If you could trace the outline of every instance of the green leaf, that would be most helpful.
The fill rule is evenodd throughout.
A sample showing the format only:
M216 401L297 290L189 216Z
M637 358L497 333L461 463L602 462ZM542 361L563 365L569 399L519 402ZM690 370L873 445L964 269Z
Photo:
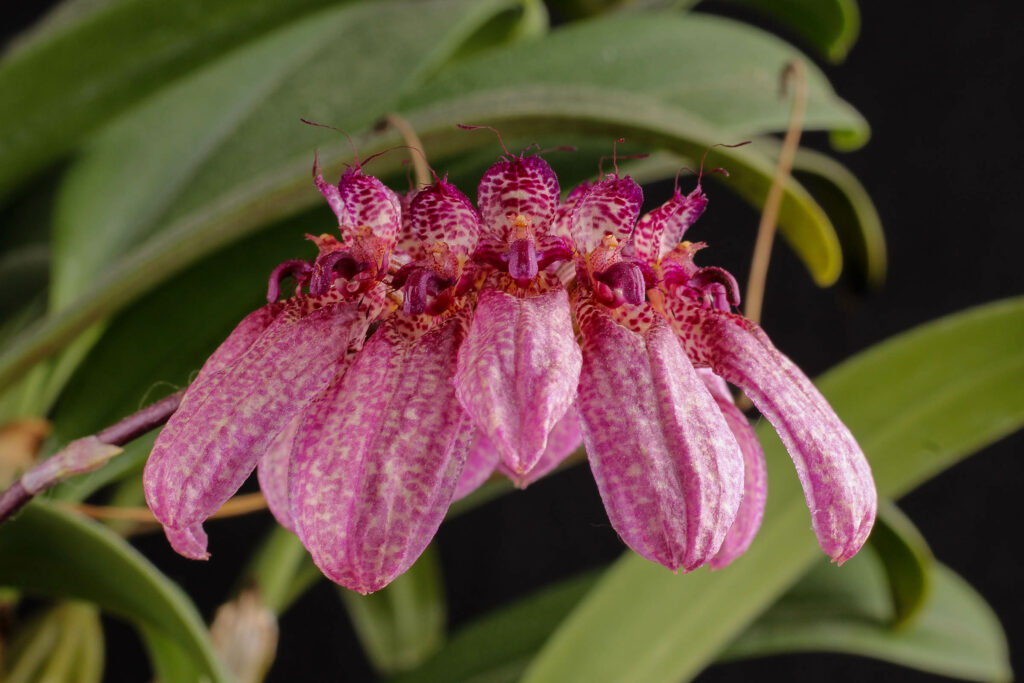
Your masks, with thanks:
M723 572L698 571L683 578L632 554L614 565L554 634L530 668L524 680L532 682L588 680L619 681L676 681L695 675L821 555L808 528L808 515L800 489L780 443L763 423L758 430L768 460L771 489L763 527L748 552ZM1019 344L1024 335L1024 298L1016 298L974 309L921 327L869 349L827 373L817 384L862 444L870 460L880 495L897 496L959 459L1020 427L1024 420L1024 355ZM699 615L692 619L679 619L680 614Z
M246 126L232 137L239 145L209 161L177 199L161 230L123 255L111 255L109 264L91 277L72 305L18 337L0 359L0 387L10 382L37 361L58 350L90 323L107 316L187 265L267 223L320 201L307 179L313 138L304 138L307 150L281 162L282 152L269 149L272 139L320 135L320 129L304 129L301 136L275 116L273 107L256 124ZM434 85L425 86L419 95L409 95L406 107L421 100L421 108L404 112L438 165L493 140L453 128L456 121L489 121L511 135L582 134L614 138L625 135L644 145L698 158L710 145L730 139L730 134L711 127L685 109L685 97L641 81L652 92L640 93L630 71L612 70L624 83L601 86L518 85L495 91L490 82L473 84L482 88L450 100L425 102ZM788 183L779 218L782 234L791 240L819 283L833 283L840 270L839 244L825 215L798 183ZM727 166L734 176L730 186L754 204L763 202L774 168L768 157L748 148L714 148L708 163ZM578 72L571 60L574 48L562 38L553 44L549 38L531 43L529 53L551 56L553 66ZM748 53L741 74L756 74L769 55L781 63L786 55L778 42L755 33L754 45L765 49ZM754 113L764 97L731 99L732 104L748 112L745 128L755 130L784 124L782 117ZM834 98L826 84L815 91L828 103L819 111L834 114L841 124L856 129L860 121L847 106ZM400 143L396 134L388 133L367 134L356 141L364 157ZM671 15L646 18L640 25L655 28L665 23L677 28L679 41L695 36L689 21ZM275 165L246 177L244 182L226 190L224 185L239 168L249 168L265 152ZM346 142L336 140L321 148L333 174L350 155ZM592 52L610 47L598 41L617 39L623 48L645 41L627 42L605 28L587 34ZM399 171L401 156L393 154L374 162L377 175ZM711 35L741 39L748 34L732 27ZM459 64L441 74L451 88L451 74L463 68ZM131 170L134 166L125 158L123 164L105 164ZM82 223L82 231L109 222ZM287 151L300 143L290 139L281 149ZM696 27L715 26L701 20ZM223 167L237 154L230 168ZM760 82L752 77L746 85Z
M653 97L663 104L679 108L689 117L726 136L717 142L735 142L761 133L784 130L788 124L791 102L779 93L780 78L789 60L803 57L795 48L758 28L720 17L672 12L641 12L608 16L567 26L551 33L542 41L511 45L469 63L454 65L420 90L402 98L403 111L457 98L470 92L502 92L512 88L557 86L618 92L620 109L631 108L633 96ZM807 65L808 101L804 126L809 129L833 131L852 145L863 144L869 135L866 121L848 104L837 97L820 69Z
M393 683L429 683L442 680L451 683L511 683L518 681L529 661L564 617L581 599L597 578L597 574L588 574L559 582L475 621L453 634L445 648L419 668L395 679Z
M440 561L436 551L431 544L411 568L382 590L369 595L361 595L342 588L338 589L363 649L375 669L380 673L390 675L412 669L436 652L444 643L447 612Z
M167 636L163 631L144 622L139 622L137 626L150 660L156 683L170 683L179 681L185 683L198 683L210 680L204 674L202 669L197 667L195 659L190 657L175 640Z
M879 506L879 514L869 540L871 546L878 554L887 578L892 605L892 623L897 626L906 624L914 620L925 605L931 588L931 575L934 559L924 538L909 519L891 501L881 500Z
M324 6L319 0L293 0L285 4L271 0L222 0L213 4L202 0L121 0L117 2L70 3L13 44L0 61L0 135L0 200L24 180L70 150L83 136L135 102L198 65L282 23Z
M68 305L97 274L161 225L251 182L252 176L301 156L309 166L316 145L338 137L333 131L301 125L302 117L354 130L363 129L392 107L402 89L415 84L448 57L468 35L508 2L500 0L472 3L465 0L432 0L429 10L398 1L356 4L330 8L293 21L236 50L156 94L91 140L81 161L72 166L58 199L56 214L52 306L58 310Z
M795 156L793 169L796 177L822 206L833 223L841 243L844 257L851 265L852 274L856 285L870 289L880 289L884 282L887 269L887 247L881 221L876 209L867 192L856 177L840 163L827 156L802 147Z
M834 63L842 62L856 41L860 28L860 14L856 0L729 0L736 4L751 8L779 22L794 32L824 57Z
M209 641L206 629L191 603L183 592L122 539L100 525L80 518L39 501L32 502L14 519L0 527L0 583L17 587L31 594L87 600L114 614L157 630L175 642L213 681L227 681Z
M935 566L933 592L917 619L906 628L891 626L885 575L878 560L867 552L845 564L842 571L837 571L821 560L812 571L745 631L722 654L723 659L759 656L789 652L827 651L867 656L946 676L977 681L1009 681L1012 677L1007 644L999 620L981 596L950 569L940 564Z

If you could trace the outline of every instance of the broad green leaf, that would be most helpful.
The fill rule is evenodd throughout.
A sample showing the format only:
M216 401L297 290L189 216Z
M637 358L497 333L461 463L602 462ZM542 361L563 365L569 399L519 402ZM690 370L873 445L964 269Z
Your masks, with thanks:
M264 224L319 201L308 180L309 150L277 166L246 178L246 182L176 218L143 243L136 246L93 277L72 305L47 319L13 341L0 361L0 387L7 384L37 361L58 350L89 324L114 312L192 262ZM669 96L655 88L653 95L632 94L629 107L622 107L623 93L621 87L566 87L554 85L520 85L496 91L489 88L403 112L421 136L431 158L439 167L468 150L494 143L483 136L454 129L457 121L489 121L511 135L586 134L614 139L622 134L649 148L664 148L697 158L711 145L729 139L729 135L706 125L679 105L661 101ZM819 283L833 283L840 270L839 244L824 213L796 182L788 183L780 215L781 233L791 240ZM769 158L755 150L715 148L708 163L728 166L734 177L730 186L755 205L763 202L774 168ZM396 134L370 133L355 140L364 157L400 143ZM346 142L337 140L320 148L331 173L337 173L343 160L352 161ZM386 175L400 170L401 155L393 154L375 161L374 173ZM242 138L251 156L267 140L252 130ZM195 199L174 203L176 216ZM542 52L549 39L531 43L535 52ZM210 188L214 178L206 177L206 184L190 181L194 186ZM760 55L754 54L750 66L760 64ZM595 51L606 46L590 45Z
M871 289L878 289L883 285L887 270L887 248L881 221L876 209L867 192L856 177L840 163L827 156L802 147L794 159L794 175L820 204L832 220L841 243L844 258L851 266L851 275L859 286Z
M625 557L610 569L548 642L523 679L531 683L584 680L625 681L679 681L697 673L821 555L810 532L803 496L780 443L762 423L759 432L769 465L770 494L764 524L748 553L723 572L698 571L682 578L632 554ZM869 349L827 373L817 384L856 436L871 461L880 495L896 497L960 458L1019 428L1024 421L1024 355L1019 344L1024 335L1024 297L999 302L931 323ZM708 619L679 619L680 614L715 615Z
M793 172L798 181L807 189L828 215L834 226L842 247L844 261L850 265L850 275L857 286L868 289L878 289L884 284L887 268L887 251L884 233L879 215L868 193L856 177L838 161L814 150L802 147L797 150L793 165ZM756 139L756 144L773 158L777 159L781 146L778 139L764 137Z
M65 308L94 277L163 224L251 182L252 177L300 155L310 164L313 147L339 136L335 132L300 124L301 117L353 130L363 129L394 105L402 89L416 83L448 57L462 41L506 3L501 0L471 3L466 0L434 0L416 5L396 0L331 7L284 25L213 62L146 101L91 140L81 161L73 166L59 195L56 213L52 304L55 309Z
M546 33L549 27L549 18L546 6L543 0L522 0L522 2L498 13L464 41L450 58L448 64L460 61L473 59L482 52L490 50L503 44L538 39Z
M445 648L419 668L394 679L395 683L429 683L442 680L451 683L512 683L519 680L530 660L561 621L581 599L597 578L597 574L586 574L578 577L557 583L486 616L480 618L453 634Z
M825 562L818 562L813 570L745 631L723 653L724 660L789 652L827 651L867 656L946 676L977 681L1008 681L1012 679L1007 642L998 619L983 598L960 577L942 564L934 566L934 588L919 617L906 627L892 627L887 609L886 580L878 561L868 553L854 559L840 573L830 569Z
M444 644L447 613L439 556L433 546L429 547L411 568L382 590L369 595L361 595L342 588L338 589L364 651L375 669L382 674L390 675L413 669L433 654Z
M692 118L726 136L717 142L734 142L765 132L784 130L788 126L790 100L779 95L779 81L787 62L802 56L796 49L772 35L751 26L720 17L672 12L641 12L614 15L567 26L551 33L543 42L511 45L473 61L448 68L426 87L403 98L401 107L405 110L455 98L469 92L501 92L516 86L567 86L615 91L620 95L619 107L629 109L635 96L652 97L666 105L676 106ZM851 145L864 144L868 134L867 122L848 104L837 97L820 69L807 65L808 101L804 125L808 129L833 131Z
M879 513L869 541L879 557L887 579L891 600L892 624L898 626L914 621L929 597L934 559L924 538L909 519L891 501L881 500L879 506Z
M183 592L122 539L102 526L67 513L39 501L32 502L14 519L0 527L0 584L15 586L31 594L87 600L114 614L135 622L142 622L173 640L215 681L227 681L209 642L206 629L191 603Z
M4 54L0 66L0 151L0 198L6 196L16 185L69 151L84 135L136 101L198 65L284 22L325 6L317 0L292 0L284 4L273 0L222 0L213 4L202 0L121 0L117 2L74 2L28 33Z
M820 54L833 63L842 62L856 41L860 28L860 14L856 0L729 0L736 4L748 7L779 22L797 34Z

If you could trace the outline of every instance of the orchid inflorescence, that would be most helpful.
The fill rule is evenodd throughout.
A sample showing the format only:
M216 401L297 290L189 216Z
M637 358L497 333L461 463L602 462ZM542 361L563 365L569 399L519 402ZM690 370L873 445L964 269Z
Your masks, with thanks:
M838 563L854 555L865 542L876 515L876 493L868 464L853 437L805 375L772 345L760 327L732 311L740 303L736 281L727 271L693 262L703 244L680 241L708 203L699 181L690 194L680 193L638 220L643 192L634 180L615 171L576 187L561 202L558 178L541 156L505 154L480 180L476 206L445 177L401 197L364 171L358 161L333 185L324 180L315 161L314 181L337 217L341 236L310 237L319 251L313 261L289 260L272 272L266 305L247 316L207 361L156 442L143 474L147 501L176 551L194 559L209 557L202 523L239 489L255 467L268 505L279 522L298 535L321 570L335 582L362 593L377 591L411 566L432 538L451 504L498 471L522 487L540 478L583 443L612 525L631 549L674 570L724 566L746 550L760 525L766 494L764 455L750 424L733 401L727 382L740 387L777 430L797 466L820 546ZM282 283L292 280L294 293L281 299Z

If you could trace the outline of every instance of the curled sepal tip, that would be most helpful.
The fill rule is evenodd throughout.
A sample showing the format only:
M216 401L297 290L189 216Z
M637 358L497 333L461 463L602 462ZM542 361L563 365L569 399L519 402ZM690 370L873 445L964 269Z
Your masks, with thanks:
M207 550L208 538L200 522L183 528L163 527L169 543L177 553L187 558L200 561L209 559L210 555Z

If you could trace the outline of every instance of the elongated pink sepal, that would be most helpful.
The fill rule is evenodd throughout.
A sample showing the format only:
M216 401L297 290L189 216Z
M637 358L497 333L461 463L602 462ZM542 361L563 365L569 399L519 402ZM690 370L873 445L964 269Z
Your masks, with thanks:
M557 178L550 165L538 156L515 157L497 162L486 171L479 184L477 201L485 232L506 241L512 234L512 223L508 216L524 216L531 222L538 235L548 234L559 203L559 187Z
M541 458L547 446L548 434L574 402L582 359L574 334L568 297L564 289L558 287L542 294L521 298L494 289L481 293L469 334L459 353L458 371L455 378L456 392L463 406L497 449L505 466L518 478L527 475Z
M855 439L814 385L791 361L774 347L760 328L739 316L688 304L681 300L674 303L674 320L686 321L684 343L691 358L708 365L721 377L742 388L765 417L772 423L793 459L811 514L813 527L820 546L835 562L842 563L858 552L870 533L877 511L877 493L868 463Z
M717 553L736 516L742 496L743 462L738 444L711 395L690 364L666 322L657 319L642 335L627 329L613 320L603 307L583 300L576 310L584 340L584 357L578 401L585 443L597 484L613 527L634 551L671 569L689 571L706 563Z
M157 440L146 465L143 480L147 502L159 522L172 529L186 529L207 519L242 485L274 437L295 413L321 390L344 364L347 349L353 339L365 333L366 320L355 303L331 303L307 314L303 301L293 301L240 356L224 369L213 373L200 373Z
M760 528L763 517L767 494L767 473L763 450L748 420L735 404L725 382L708 368L701 368L696 371L715 400L740 447L744 463L744 493L736 518L719 551L709 563L710 569L721 569L746 552Z
M469 419L457 401L453 384L457 352L468 328L468 310L463 310L447 321L419 336L400 314L381 324L343 377L331 385L312 403L300 427L290 466L289 497L296 530L318 567L333 581L361 593L377 591L407 569L423 551L438 528L450 504L473 433Z

